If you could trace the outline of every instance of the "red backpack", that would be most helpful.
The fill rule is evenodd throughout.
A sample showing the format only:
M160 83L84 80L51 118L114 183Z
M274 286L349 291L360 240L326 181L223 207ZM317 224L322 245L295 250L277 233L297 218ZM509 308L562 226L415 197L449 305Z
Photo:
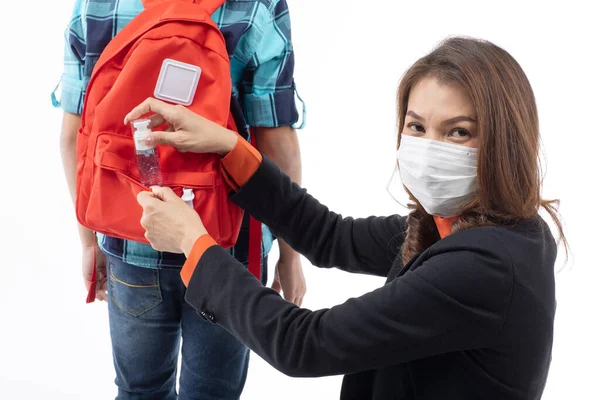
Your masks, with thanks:
M140 221L142 211L136 200L138 192L149 189L141 185L131 128L123 123L126 114L148 97L154 96L172 102L186 105L190 110L232 130L237 131L230 109L232 87L229 58L223 35L210 17L223 4L225 0L143 0L145 9L120 31L106 47L96 65L88 84L77 143L77 186L76 214L80 223L93 231L123 239L147 243ZM244 212L228 200L228 188L221 174L220 158L216 155L208 154L183 153L165 146L158 149L160 158L163 185L170 187L181 197L184 188L193 189L194 197L193 206L200 216L208 232L220 246L227 248L235 245L239 232ZM251 254L249 268L255 276L260 277L260 254ZM251 227L255 237L261 226L252 220ZM251 237L251 253L258 239ZM90 291L87 301L93 301L94 287Z

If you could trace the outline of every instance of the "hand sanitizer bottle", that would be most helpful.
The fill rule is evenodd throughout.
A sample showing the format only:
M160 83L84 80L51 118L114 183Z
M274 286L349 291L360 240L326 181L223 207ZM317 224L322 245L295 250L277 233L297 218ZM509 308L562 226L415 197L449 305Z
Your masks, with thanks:
M162 176L160 166L160 161L157 147L146 145L146 138L151 134L150 123L150 119L135 120L131 123L136 152L137 161L142 185L149 187L162 185Z

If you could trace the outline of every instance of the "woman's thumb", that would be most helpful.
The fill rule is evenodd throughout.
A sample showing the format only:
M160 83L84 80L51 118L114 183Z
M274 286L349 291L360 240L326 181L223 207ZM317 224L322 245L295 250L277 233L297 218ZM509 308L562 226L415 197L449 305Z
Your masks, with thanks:
M175 199L180 199L178 195L173 192L173 190L167 187L163 187L153 186L151 189L155 197L165 202L167 202L171 201Z

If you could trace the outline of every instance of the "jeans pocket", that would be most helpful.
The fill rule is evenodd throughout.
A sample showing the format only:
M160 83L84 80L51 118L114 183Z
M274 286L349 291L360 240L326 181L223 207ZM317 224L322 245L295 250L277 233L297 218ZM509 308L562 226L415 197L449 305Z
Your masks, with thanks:
M112 301L121 309L133 317L138 317L147 312L161 303L163 299L159 284L158 270L134 266L120 261L109 261L109 277L110 293Z

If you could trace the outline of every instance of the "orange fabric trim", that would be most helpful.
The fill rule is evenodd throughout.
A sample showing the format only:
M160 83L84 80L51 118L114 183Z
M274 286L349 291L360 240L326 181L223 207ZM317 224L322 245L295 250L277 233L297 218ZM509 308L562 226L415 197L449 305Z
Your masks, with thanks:
M204 234L198 238L193 247L180 273L180 275L186 287L188 286L192 276L201 258L208 248L209 248L216 244L213 238L208 234Z
M220 160L224 169L223 177L234 191L245 184L256 171L262 161L262 155L249 143L240 136L233 150Z
M235 182L229 175L225 169L226 168L222 168L221 171L221 175L222 175L225 182L229 188L235 191L237 191L238 188L239 190L239 187Z
M460 216L446 218L437 216L433 216L435 223L441 238L443 239L451 234L451 229L452 225L459 217Z

